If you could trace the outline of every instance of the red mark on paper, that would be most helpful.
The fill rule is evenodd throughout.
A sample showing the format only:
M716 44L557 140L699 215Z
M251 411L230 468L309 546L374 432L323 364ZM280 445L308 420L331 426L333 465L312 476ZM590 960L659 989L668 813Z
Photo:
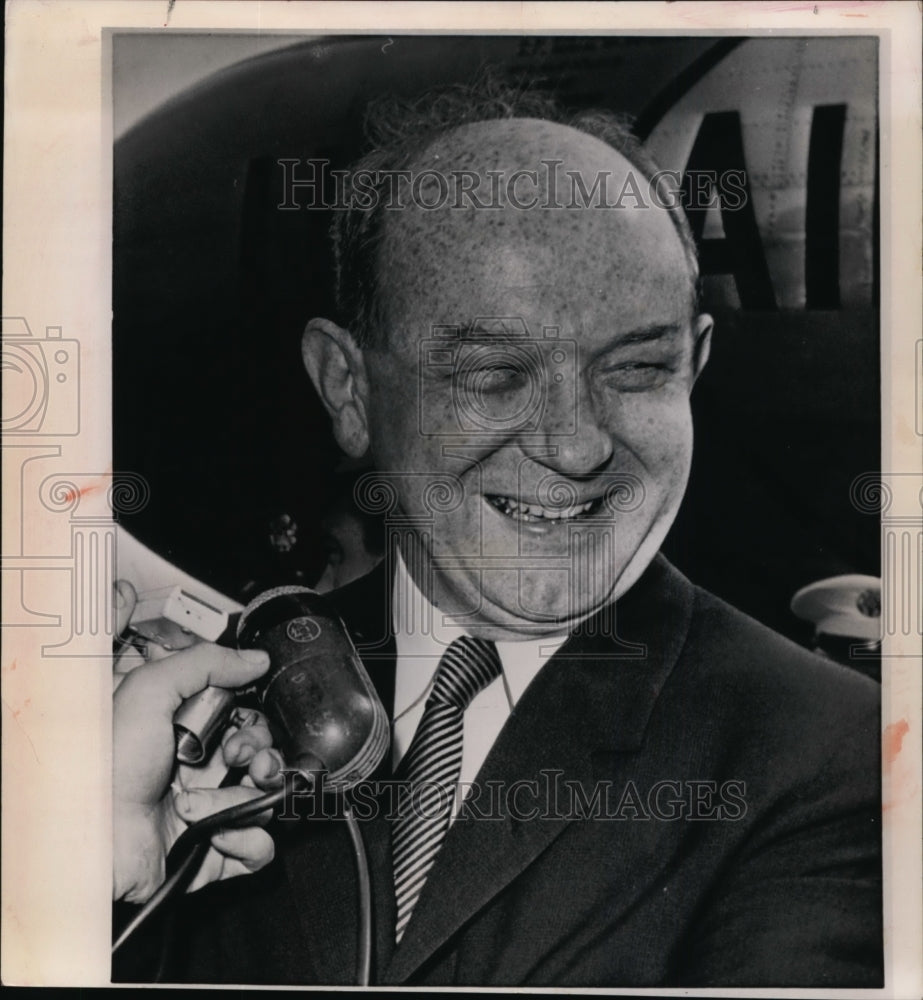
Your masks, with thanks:
M903 740L909 731L909 725L906 719L902 718L897 722L886 727L883 733L883 755L886 764L892 764L901 751Z
M97 491L100 487L97 485L89 485L78 489L68 489L64 496L64 503L72 503L78 499Z
M31 698L26 698L21 708L13 711L12 713L14 719L17 719L21 713L31 705Z

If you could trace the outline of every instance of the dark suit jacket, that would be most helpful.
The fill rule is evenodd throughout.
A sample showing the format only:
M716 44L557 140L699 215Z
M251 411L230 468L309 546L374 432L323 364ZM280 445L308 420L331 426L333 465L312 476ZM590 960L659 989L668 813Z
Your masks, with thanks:
M503 789L525 781L499 818L459 817L450 830L399 948L393 948L394 904L388 820L381 815L362 822L373 877L375 949L373 981L381 984L575 986L881 986L882 981L879 720L877 685L853 671L813 656L694 586L660 556L616 608L615 632L592 619L544 666L519 701L482 767L478 784ZM164 981L273 984L347 984L354 982L357 948L356 880L346 828L338 819L277 822L277 859L261 873L221 882L186 897L170 917L171 939L160 971ZM381 570L339 592L335 597L387 708L393 699L394 645L383 595L390 582ZM128 955L117 979L145 978ZM527 815L538 804L545 815Z

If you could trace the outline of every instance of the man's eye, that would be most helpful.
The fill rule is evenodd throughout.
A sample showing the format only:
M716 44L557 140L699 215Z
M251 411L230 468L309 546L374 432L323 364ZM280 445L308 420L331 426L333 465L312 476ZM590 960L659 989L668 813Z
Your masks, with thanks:
M525 382L527 374L523 369L512 365L492 365L478 368L464 373L463 380L467 388L479 392L496 392L520 388Z
M603 378L607 384L621 391L642 391L658 387L668 381L673 372L672 366L658 362L642 362L627 362L609 367L603 373Z

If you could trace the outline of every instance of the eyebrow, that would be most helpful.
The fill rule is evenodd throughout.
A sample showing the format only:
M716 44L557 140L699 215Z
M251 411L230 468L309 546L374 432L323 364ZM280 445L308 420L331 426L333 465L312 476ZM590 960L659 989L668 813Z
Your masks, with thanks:
M685 327L679 324L656 324L650 326L636 329L621 336L612 344L613 347L650 342L682 334Z
M653 324L649 326L637 328L621 335L609 345L609 349L640 343L647 343L682 335L685 329L685 324L669 324ZM482 319L478 318L459 325L457 329L459 338L464 339L468 338L479 339L490 332ZM510 333L510 337L517 340L536 339L523 337L517 334Z
M490 336L496 332L496 328L492 329L488 324L491 319L496 325L515 319L511 317L487 317L487 323L484 317L479 317L458 325L458 334L461 339L471 338L480 339L486 336ZM530 339L517 328L506 333L509 339L522 340L524 341ZM523 323L523 332L527 329Z

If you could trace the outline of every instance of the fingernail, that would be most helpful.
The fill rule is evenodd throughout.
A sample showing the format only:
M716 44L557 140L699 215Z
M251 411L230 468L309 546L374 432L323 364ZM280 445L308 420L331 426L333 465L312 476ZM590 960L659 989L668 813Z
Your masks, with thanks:
M232 716L232 723L241 729L247 728L254 725L258 721L259 715L255 710L247 710L237 707Z
M263 650L257 649L242 649L238 651L241 658L250 663L257 665L267 664L269 660L269 654Z
M122 609L125 605L125 598L118 588L118 581L113 589L116 609Z

